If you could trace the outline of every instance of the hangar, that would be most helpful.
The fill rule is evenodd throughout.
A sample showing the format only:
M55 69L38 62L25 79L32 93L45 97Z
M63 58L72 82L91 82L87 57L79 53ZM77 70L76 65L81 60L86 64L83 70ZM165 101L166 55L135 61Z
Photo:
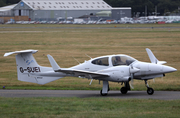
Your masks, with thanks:
M83 16L83 15L92 16L96 15L96 13L104 11L110 11L111 13L110 19L112 15L113 17L113 19L119 19L120 17L120 15L116 15L119 13L120 14L121 12L125 14L122 15L121 13L121 16L126 17L131 17L131 10L130 6L127 10L127 8L122 9L124 8L118 9L120 8L113 8L105 2L102 0L22 0L12 8L12 16L16 17L19 16L26 16L30 19L28 20L40 20L40 21L44 20L48 21L52 20L56 20L59 17L65 18L70 17L77 18Z

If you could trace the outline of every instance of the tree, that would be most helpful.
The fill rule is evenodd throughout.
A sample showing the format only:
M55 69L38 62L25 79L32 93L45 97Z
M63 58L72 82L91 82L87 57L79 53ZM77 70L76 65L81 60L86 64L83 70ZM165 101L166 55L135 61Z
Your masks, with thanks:
M169 12L167 11L172 12L178 9L179 6L180 8L180 0L103 0L111 6L114 7L131 7L132 9L132 14L135 15L133 14L138 12L142 13L140 14L141 16L146 15L142 12L145 12L145 6L147 6L147 12L150 13L155 12L155 8L157 5L158 10L157 12L161 14L159 15L164 15L164 13ZM149 13L148 15L150 15Z
M19 0L6 0L6 3L7 5L12 4L16 4L21 1Z
M0 7L2 7L6 5L6 1L4 0L0 0Z

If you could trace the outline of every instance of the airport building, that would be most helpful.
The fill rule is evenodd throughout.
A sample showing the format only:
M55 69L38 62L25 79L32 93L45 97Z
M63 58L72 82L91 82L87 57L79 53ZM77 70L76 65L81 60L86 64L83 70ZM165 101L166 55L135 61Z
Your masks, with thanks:
M8 14L15 17L27 16L26 17L30 20L47 20L45 21L55 20L58 18L65 18L69 17L78 18L85 15L88 16L96 16L97 13L98 17L102 17L101 16L101 13L105 13L102 16L107 16L107 17L119 20L122 17L131 17L131 9L130 7L126 8L113 8L105 2L102 0L21 0L18 4L14 5L12 9L11 8L11 13ZM1 17L2 15L4 13L1 13ZM1 11L1 7L0 9Z

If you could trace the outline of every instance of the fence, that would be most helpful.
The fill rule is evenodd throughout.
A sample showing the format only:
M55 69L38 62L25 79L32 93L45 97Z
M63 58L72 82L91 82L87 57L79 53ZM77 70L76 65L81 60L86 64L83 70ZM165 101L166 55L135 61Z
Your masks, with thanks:
M3 16L5 17L0 16L0 23L4 23L11 20L18 21L29 21L29 17L27 16L17 16L13 17L9 16Z

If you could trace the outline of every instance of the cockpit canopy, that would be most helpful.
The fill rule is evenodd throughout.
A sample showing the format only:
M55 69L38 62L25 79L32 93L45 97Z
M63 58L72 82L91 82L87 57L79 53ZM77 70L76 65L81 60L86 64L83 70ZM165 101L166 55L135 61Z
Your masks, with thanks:
M116 66L125 65L129 66L132 62L137 61L135 59L129 56L125 55L112 55L114 56L110 56L97 58L93 60L92 61L91 63L96 65L107 66Z
M129 66L131 63L135 61L136 60L132 58L127 56L113 56L111 60L112 60L112 65L114 66L125 65Z
M99 58L92 61L92 64L105 66L109 66L109 57L102 57L104 58Z

